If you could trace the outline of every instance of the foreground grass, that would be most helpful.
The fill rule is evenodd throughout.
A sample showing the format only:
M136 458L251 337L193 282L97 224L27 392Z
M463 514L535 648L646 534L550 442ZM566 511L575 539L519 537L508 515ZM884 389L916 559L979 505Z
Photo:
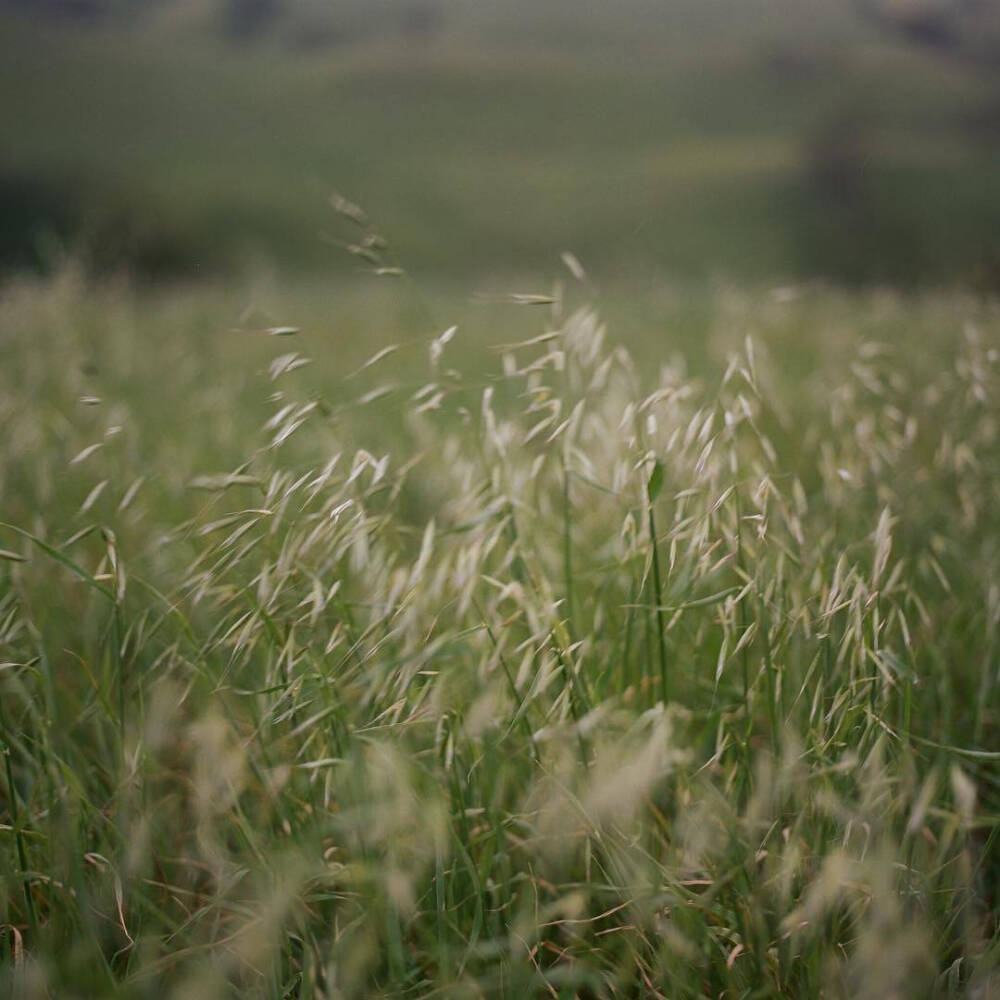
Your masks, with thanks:
M0 618L3 984L25 996L954 996L991 997L997 989L998 676L998 361L1000 318L994 306L953 298L717 293L709 339L731 355L694 377L661 331L627 351L611 342L595 313L560 296L515 313L488 363L462 330L375 344L348 322L335 338L249 313L223 334L215 305L180 297L153 306L126 291L95 293L66 275L53 284L8 287L2 300Z

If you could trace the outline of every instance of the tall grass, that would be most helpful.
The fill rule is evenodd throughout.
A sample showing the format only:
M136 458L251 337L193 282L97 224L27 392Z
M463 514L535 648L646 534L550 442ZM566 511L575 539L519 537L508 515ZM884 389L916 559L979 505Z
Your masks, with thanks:
M52 285L8 287L3 300L0 617L3 986L18 996L983 997L997 994L998 663L998 317L994 307L942 297L913 307L874 297L843 304L820 293L807 329L763 306L744 312L752 331L711 379L692 379L681 364L637 364L588 306L534 296L537 335L502 343L488 364L453 331L410 339L358 362L353 341L246 325L225 350L193 305L148 315L129 291L98 297L64 276ZM901 334L873 340L888 313ZM793 352L814 369L791 377ZM923 345L904 327L922 315Z

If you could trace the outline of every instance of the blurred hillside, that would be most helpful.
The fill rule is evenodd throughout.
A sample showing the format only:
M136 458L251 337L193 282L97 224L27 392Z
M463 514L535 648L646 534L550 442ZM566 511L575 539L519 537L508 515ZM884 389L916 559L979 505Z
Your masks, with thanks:
M548 266L570 248L602 279L656 271L698 277L719 272L748 280L824 276L848 282L999 284L1000 274L1000 6L993 0L740 0L623 0L614 4L560 0L349 0L333 3L316 0L8 0L0 3L0 108L7 138L0 150L0 268L46 267L65 250L84 252L95 267L127 266L151 277L233 271L263 259L281 272L351 267L328 197L335 189L367 208L405 265L449 276L522 273Z

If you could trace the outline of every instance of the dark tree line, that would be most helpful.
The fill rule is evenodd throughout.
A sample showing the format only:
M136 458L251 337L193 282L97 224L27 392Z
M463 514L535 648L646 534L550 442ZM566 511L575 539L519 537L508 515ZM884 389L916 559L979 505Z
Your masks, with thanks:
M855 0L860 11L867 20L912 43L950 57L977 63L1000 72L1000 0Z
M208 19L223 34L236 39L260 37L280 28L291 28L293 33L302 42L304 33L312 32L318 41L332 41L364 33L364 25L383 31L390 30L412 37L429 36L440 28L445 18L438 0L352 0L345 2L318 3L307 0L205 0L204 6ZM40 16L85 23L126 21L145 16L175 0L0 0L0 6L29 12Z

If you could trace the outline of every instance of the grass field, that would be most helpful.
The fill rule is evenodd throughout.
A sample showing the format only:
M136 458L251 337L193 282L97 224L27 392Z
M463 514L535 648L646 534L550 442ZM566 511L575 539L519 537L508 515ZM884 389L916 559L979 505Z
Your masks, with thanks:
M155 275L238 272L262 256L285 276L343 270L340 256L328 243L328 195L336 189L370 208L406 262L430 279L463 280L490 274L534 275L570 248L604 282L666 272L700 279L717 274L747 281L831 277L850 282L993 284L1000 272L998 138L999 80L990 67L913 45L858 18L852 3L775 0L575 4L569 17L563 2L452 3L439 33L414 39L391 27L393 4L372 2L356 6L354 32L337 44L308 47L281 33L252 44L233 44L177 14L193 4L160 4L161 19L80 28L0 11L0 110L8 138L0 152L0 265L50 263L53 238Z
M148 292L89 285L76 270L7 284L1 301L0 674L3 989L23 997L348 997L352 996L995 997L998 980L998 628L1000 316L996 304L955 293L851 295L817 286L663 294L637 309L615 296L600 304L616 322L605 331L572 259L560 283L516 289L538 298L421 297L402 283Z
M858 14L865 4L808 0L579 0L284 0L266 33L241 36L219 14L254 4L64 0L0 0L0 828L0 996L39 998L659 997L989 1000L1000 995L1000 178L1000 86L983 17L953 44L918 42Z

